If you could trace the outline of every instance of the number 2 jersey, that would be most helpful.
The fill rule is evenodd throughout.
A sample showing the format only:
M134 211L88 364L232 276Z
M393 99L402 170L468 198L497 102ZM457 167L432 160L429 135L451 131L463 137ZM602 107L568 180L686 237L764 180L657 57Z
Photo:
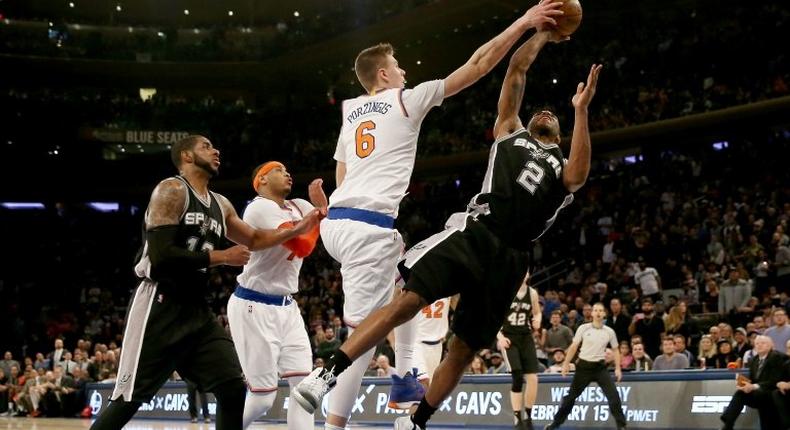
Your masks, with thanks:
M423 83L412 89L387 89L373 95L366 95L343 101L342 106L342 125L334 157L337 161L346 163L346 173L343 182L329 197L329 207L346 207L369 210L397 218L399 205L407 190L416 158L417 141L422 121L430 109L441 104L444 98L444 80L436 80Z
M470 214L486 225L490 230L511 247L518 249L526 249L550 228L560 211L573 201L573 195L568 192L563 182L562 171L566 162L558 145L554 144L545 144L532 138L526 130L522 129L499 139L492 145L481 192L472 199L469 205Z
M190 251L207 252L219 246L225 235L226 229L224 214L216 194L209 190L208 201L204 200L191 186L186 179L180 176L173 177L182 182L187 189L183 210L180 217L174 246L180 247ZM158 283L158 289L163 293L195 301L202 301L208 290L208 274L206 268L198 269L192 269L174 264L169 265L156 271L152 271L148 251L148 243L145 241L135 266L135 273L142 278L148 278ZM144 239L146 227L144 223Z

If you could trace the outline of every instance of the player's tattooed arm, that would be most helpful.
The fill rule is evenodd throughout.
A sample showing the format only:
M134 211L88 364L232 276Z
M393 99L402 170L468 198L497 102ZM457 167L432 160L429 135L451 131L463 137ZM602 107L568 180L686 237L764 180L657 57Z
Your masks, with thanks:
M238 215L235 209L228 199L218 194L218 199L224 212L227 229L227 238L238 244L243 245L254 251L272 247L283 243L313 229L318 223L322 217L321 212L317 209L310 211L296 224L291 228L269 229L258 229L254 228L242 220Z
M171 178L164 180L157 185L152 194L149 204L146 219L146 228L149 230L158 227L168 225L178 225L186 204L186 196L187 190L185 185L178 179Z
M526 79L526 73L545 44L549 42L561 42L569 39L561 37L550 31L539 31L519 47L511 57L503 83L498 104L498 114L494 129L494 136L498 138L510 134L523 127L518 114L523 101Z

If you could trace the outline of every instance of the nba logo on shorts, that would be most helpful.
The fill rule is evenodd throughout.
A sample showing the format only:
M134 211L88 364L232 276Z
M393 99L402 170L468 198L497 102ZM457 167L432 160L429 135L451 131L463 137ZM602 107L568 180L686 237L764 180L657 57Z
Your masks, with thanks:
M252 313L253 311L253 307L252 305L248 305L248 313Z

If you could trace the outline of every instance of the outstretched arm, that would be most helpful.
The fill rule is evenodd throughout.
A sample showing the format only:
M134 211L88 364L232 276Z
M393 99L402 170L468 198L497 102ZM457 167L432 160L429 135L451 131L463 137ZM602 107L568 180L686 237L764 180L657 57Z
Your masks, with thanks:
M227 230L227 236L231 241L246 246L253 251L267 248L281 244L300 235L308 232L316 226L322 217L321 213L317 208L306 214L301 221L300 221L291 228L286 228L271 230L254 228L241 219L232 205L224 196L221 196L220 203L225 214Z
M494 135L497 139L523 127L518 115L523 99L527 71L543 47L552 37L551 32L541 31L534 35L519 47L512 56L502 85L498 105L498 114L494 128Z
M468 87L487 74L496 66L515 43L528 29L548 24L556 25L555 17L563 14L558 8L563 3L552 0L542 0L531 8L504 31L477 49L466 63L449 75L445 80L445 97L449 97Z
M603 65L593 65L590 70L586 85L582 81L578 84L576 93L571 100L575 110L575 119L568 162L563 170L563 181L566 188L569 192L574 192L583 186L587 179L590 170L591 154L591 146L588 122L588 107L595 93L599 74Z

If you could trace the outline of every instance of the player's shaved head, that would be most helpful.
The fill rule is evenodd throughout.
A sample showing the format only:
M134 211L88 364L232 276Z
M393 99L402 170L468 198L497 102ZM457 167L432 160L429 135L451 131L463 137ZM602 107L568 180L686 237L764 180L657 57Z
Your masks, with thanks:
M377 73L379 69L386 67L387 56L394 55L394 50L391 44L387 43L380 43L363 50L359 53L355 61L355 72L360 83L368 92L372 91L376 83Z

